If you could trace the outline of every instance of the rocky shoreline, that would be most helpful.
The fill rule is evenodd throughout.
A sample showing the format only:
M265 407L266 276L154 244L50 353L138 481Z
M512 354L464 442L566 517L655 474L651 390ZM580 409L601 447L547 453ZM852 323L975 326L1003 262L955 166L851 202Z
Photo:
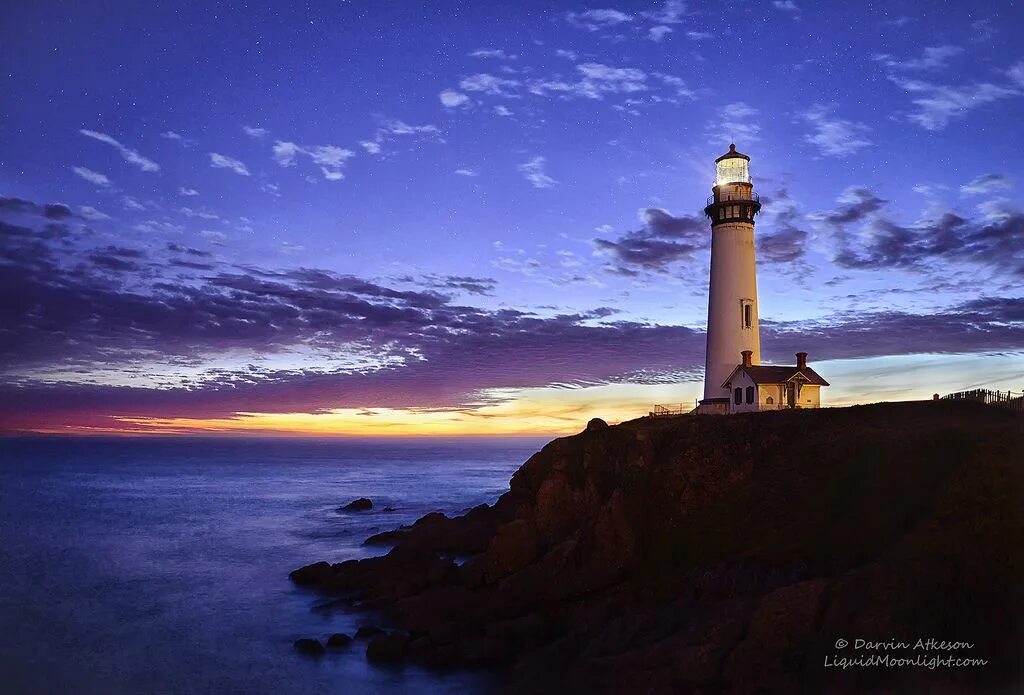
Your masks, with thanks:
M610 427L595 423L580 434L551 441L516 472L505 496L456 518L430 513L409 526L373 536L366 542L394 545L384 556L333 564L317 562L290 573L294 582L356 606L379 611L401 629L368 637L367 658L378 662L412 661L432 668L483 667L500 669L508 691L778 692L937 688L969 693L1020 683L1022 502L1024 420L1011 413L971 403L924 402L724 417L646 418ZM920 637L972 643L964 657L987 659L985 668L829 668L827 659L864 656L853 647L837 648L838 640L912 640Z

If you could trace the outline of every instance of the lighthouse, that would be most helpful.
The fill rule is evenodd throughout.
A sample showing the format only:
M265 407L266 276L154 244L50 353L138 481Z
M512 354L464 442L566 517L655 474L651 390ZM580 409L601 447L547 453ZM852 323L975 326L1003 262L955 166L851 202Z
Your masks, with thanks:
M761 206L749 174L749 156L740 153L732 143L727 153L716 159L716 175L713 188L704 211L710 220L712 234L704 394L696 412L712 414L729 412L731 391L726 382L741 360L748 365L760 365L760 346L754 236L755 217Z

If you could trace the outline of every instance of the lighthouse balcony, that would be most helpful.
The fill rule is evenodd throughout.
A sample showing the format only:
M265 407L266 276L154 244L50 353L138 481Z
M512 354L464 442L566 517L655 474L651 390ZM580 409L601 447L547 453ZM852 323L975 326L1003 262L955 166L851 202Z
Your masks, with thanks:
M709 196L707 199L706 206L709 207L717 203L736 202L752 202L760 205L759 195L755 192L750 192L742 195L735 195L729 194L717 199L715 195Z

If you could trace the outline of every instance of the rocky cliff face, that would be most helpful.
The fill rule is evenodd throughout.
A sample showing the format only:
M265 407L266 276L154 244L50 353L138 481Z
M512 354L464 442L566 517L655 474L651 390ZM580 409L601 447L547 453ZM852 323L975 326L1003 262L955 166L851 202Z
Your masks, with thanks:
M508 689L535 692L562 690L671 692L850 691L934 687L966 692L1021 684L1022 542L1024 538L1024 418L973 403L926 402L723 417L643 419L552 441L516 471L507 495L454 520L436 514L378 540L396 543L385 557L305 567L292 573L293 580L382 611L404 628L402 656L431 666L488 665L503 669ZM892 658L981 658L984 667L825 667L826 660L888 655ZM972 643L954 650L857 648L855 640L916 642L918 638Z

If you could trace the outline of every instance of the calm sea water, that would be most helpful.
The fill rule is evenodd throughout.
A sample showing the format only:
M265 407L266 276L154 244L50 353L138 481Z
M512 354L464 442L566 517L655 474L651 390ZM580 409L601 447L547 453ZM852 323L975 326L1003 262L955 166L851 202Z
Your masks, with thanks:
M373 620L364 614L316 610L322 599L291 584L286 574L300 565L322 559L334 562L381 552L360 545L369 534L410 522L429 511L458 512L501 495L515 469L544 443L540 439L357 441L346 440L78 439L0 439L0 690L7 692L154 693L480 692L488 687L485 675L468 673L433 674L410 666L387 668L367 665L361 646L317 660L297 655L291 646L294 639L348 631ZM366 513L338 513L336 508L360 496L372 497L376 509Z

